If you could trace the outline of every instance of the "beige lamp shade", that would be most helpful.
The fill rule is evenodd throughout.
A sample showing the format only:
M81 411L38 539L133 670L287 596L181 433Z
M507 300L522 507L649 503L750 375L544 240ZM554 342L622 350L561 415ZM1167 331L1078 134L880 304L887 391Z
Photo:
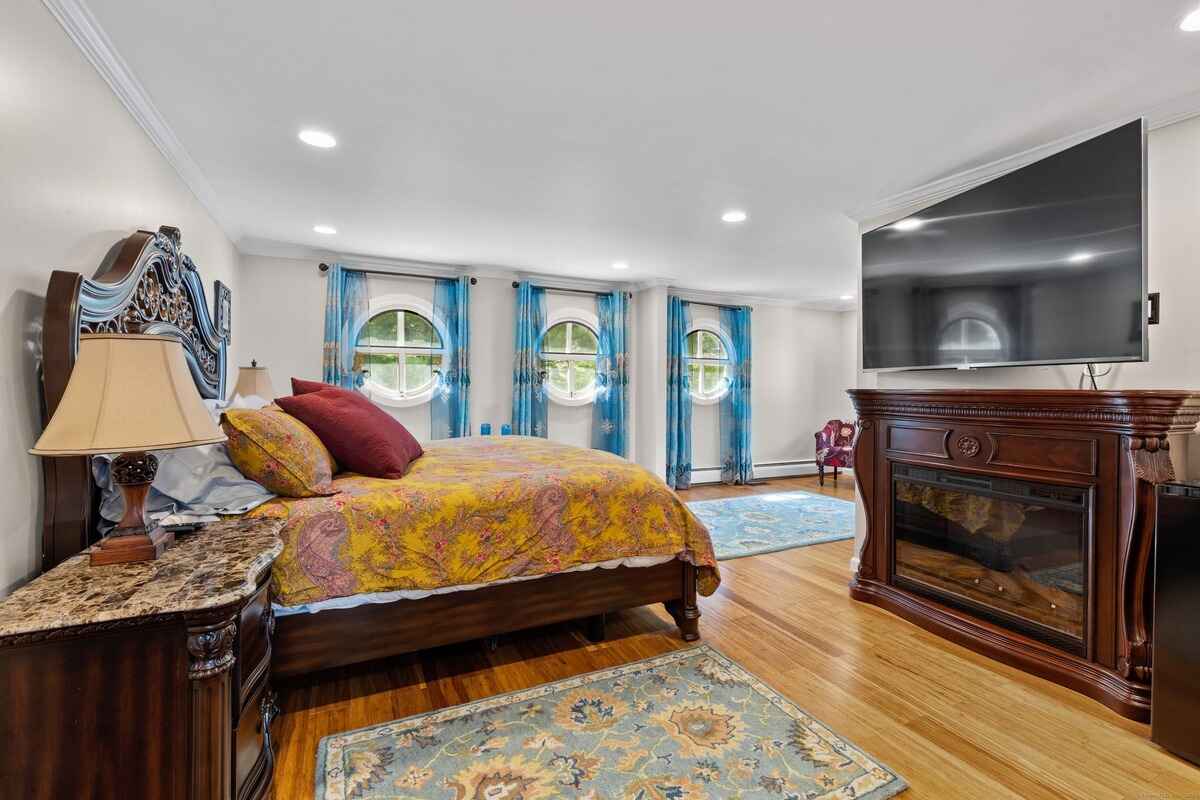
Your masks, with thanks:
M47 456L85 455L171 449L220 442L226 438L205 406L188 369L180 341L168 336L104 334L81 334L77 358L62 399L31 454Z
M240 367L235 387L231 396L251 397L255 396L268 400L272 399L275 395L269 372L266 367L259 367L256 361L252 361L252 365L248 367Z

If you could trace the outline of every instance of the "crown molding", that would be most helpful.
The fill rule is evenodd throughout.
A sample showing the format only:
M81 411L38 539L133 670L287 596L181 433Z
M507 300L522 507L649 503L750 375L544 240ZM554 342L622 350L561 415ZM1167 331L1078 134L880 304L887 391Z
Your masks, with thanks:
M665 285L669 293L677 296L686 301L699 304L726 305L769 306L820 311L832 311L837 312L855 310L856 302L830 298L816 298L802 299L764 296L740 293L694 289L668 284L657 283L654 285Z
M200 169L157 109L146 90L130 69L83 0L42 0L45 6L65 30L67 34L110 87L117 97L201 204L231 241L237 241L239 231L219 210L215 193Z
M916 210L929 206L1102 134L1139 117L1146 121L1147 130L1156 130L1200 115L1200 92L1195 92L1152 107L1139 114L1132 114L1116 121L1088 129L989 163L951 175L923 185L847 211L848 216L860 224L861 229L865 231Z
M669 279L652 277L639 281L609 281L574 277L557 274L484 265L441 262L388 257L318 248L277 241L249 237L238 242L238 249L243 255L341 264L366 268L401 271L437 277L450 277L466 274L479 278L509 281L525 280L555 288L607 291L622 289L634 293L661 287L691 302L729 305L773 306L825 311L848 311L856 308L855 302L835 299L794 299L688 288L673 284Z

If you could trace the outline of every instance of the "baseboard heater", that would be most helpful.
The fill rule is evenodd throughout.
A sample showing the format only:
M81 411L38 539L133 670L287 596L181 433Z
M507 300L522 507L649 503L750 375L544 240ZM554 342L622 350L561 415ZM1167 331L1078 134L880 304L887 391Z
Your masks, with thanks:
M815 458L754 463L755 478L751 483L758 483L768 478L800 476L811 474L815 475L817 471ZM719 482L721 467L717 466L693 467L692 474L692 484L698 484ZM852 473L851 469L841 469L845 473Z

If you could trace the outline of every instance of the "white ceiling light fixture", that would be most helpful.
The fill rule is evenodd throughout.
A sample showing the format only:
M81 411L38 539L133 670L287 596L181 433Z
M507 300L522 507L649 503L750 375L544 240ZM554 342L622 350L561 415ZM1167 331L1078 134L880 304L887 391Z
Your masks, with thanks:
M1067 259L1068 263L1075 264L1080 264L1088 262L1094 258L1094 254L1082 251L1070 255Z
M903 232L909 232L914 231L924 226L925 222L919 218L911 217L898 221L891 226L897 230Z
M337 233L337 229L329 225L318 224L313 227L313 231L319 234L328 235L333 235Z
M747 220L748 216L745 211L738 209L732 209L724 212L721 217L722 221L728 223L741 223Z
M843 301L849 301L854 299L854 295L850 294L844 294L846 295L841 295L839 299Z
M327 149L335 147L337 143L336 138L327 132L315 129L304 129L299 132L298 137L301 141L316 148Z
M1185 16L1179 26L1182 31L1189 32L1196 32L1200 31L1200 7Z
M611 265L614 270L625 270L629 269L629 263L624 261L616 261Z

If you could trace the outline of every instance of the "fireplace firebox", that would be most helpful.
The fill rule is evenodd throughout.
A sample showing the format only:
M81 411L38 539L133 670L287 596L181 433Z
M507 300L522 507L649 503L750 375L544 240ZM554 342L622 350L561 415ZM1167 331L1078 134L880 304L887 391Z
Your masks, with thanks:
M1156 484L1175 479L1168 438L1183 444L1200 419L1200 394L1188 391L980 390L850 390L860 421L855 447L855 476L866 520L850 591L855 599L876 604L961 645L1089 695L1131 719L1148 720L1153 677L1153 554Z
M1087 608L1087 558L1090 529L1090 489L970 474L904 464L893 465L892 491L894 584L939 600L1078 655L1084 655Z

